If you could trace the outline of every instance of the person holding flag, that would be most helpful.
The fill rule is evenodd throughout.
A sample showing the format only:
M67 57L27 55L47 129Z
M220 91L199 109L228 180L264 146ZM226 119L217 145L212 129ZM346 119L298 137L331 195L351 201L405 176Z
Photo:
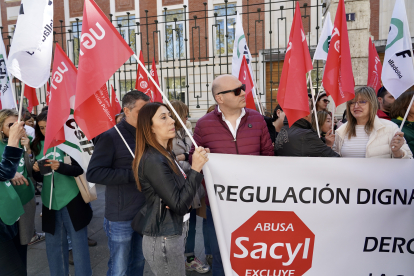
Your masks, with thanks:
M404 134L400 132L396 124L387 120L378 118L377 114L378 104L375 92L372 87L365 86L355 89L355 98L347 102L346 106L347 118L348 121L335 131L335 139L334 150L343 157L360 158L402 158L409 159L413 156L404 138Z
M36 137L32 143L32 150L37 160L34 164L33 168L35 181L43 182L42 196L42 228L46 235L46 250L50 273L52 275L69 275L69 254L67 236L69 236L72 242L73 257L75 265L75 274L88 276L92 275L88 245L87 226L90 222L92 218L92 211L90 205L84 202L76 182L74 178L82 174L83 170L76 160L70 157L70 164L65 161L66 153L57 147L45 148L45 138L47 127L48 110L37 115L37 123L35 127ZM55 186L51 195L51 185ZM51 204L49 199L52 198Z
M198 120L195 128L193 137L197 145L201 147L207 148L213 153L274 156L273 148L266 122L261 114L254 110L245 108L246 106L245 91L246 87L233 75L222 75L215 78L212 84L212 93L217 105L213 111L207 114ZM206 195L208 233L213 259L212 271L214 275L224 275L224 270L213 220L209 201ZM190 151L190 164L192 161L192 155L195 150L194 144Z
M0 188L0 265L2 273L22 271L22 274L10 274L13 275L26 275L27 261L27 246L33 236L34 230L34 218L36 207L36 202L34 196L34 186L30 179L28 179L28 171L24 162L30 160L29 153L23 153L23 146L29 146L29 140L23 128L23 122L17 123L17 119L18 115L16 110L6 109L0 110L0 125L1 131L0 138L0 153L2 156L11 154L16 160L8 160L12 163L6 164L2 160ZM5 261L12 257L7 254L11 254L14 258L10 264ZM14 263L18 264L22 267L16 267ZM18 132L16 126L17 124L20 130ZM6 249L2 245L9 245ZM17 162L17 165L9 166ZM8 241L12 241L11 245Z
M141 108L150 101L150 98L142 92L134 90L125 94L122 100L122 105L125 117L121 122L116 125L117 129L112 128L95 138L95 148L87 170L87 180L94 183L98 183L106 186L105 197L105 205L104 228L106 234L108 238L108 245L110 253L108 264L108 269L107 276L130 275L142 276L144 268L145 262L142 250L142 237L132 229L131 224L134 217L145 203L145 199L143 194L137 190L135 181L132 170L133 155L136 145L136 140L138 113Z

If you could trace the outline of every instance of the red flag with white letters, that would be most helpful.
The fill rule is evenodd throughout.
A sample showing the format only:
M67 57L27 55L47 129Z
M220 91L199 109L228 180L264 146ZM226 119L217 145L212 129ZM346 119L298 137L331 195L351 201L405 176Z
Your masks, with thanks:
M37 98L36 89L25 84L24 89L24 95L26 98L28 102L28 106L27 108L29 112L32 112L34 106L40 105Z
M138 69L137 72L135 89L144 93L150 97L151 97L151 92L149 86L149 81L146 73L142 67L138 65ZM139 58L142 64L145 65L145 64L142 51L141 49Z
M286 114L290 127L298 120L306 116L310 113L307 91L307 82L306 73L312 70L313 67L306 39L304 33L299 3L296 1L296 8L290 34L289 41L281 76L277 98L278 102Z
M59 45L57 42L56 44L50 88L50 92L48 98L48 121L45 138L44 147L44 154L46 154L47 150L60 144L65 142L65 137L64 126L70 114L70 96L75 94L76 89L77 69Z
M122 108L121 107L120 103L117 97L114 89L112 85L111 86L111 101L112 111L114 116L120 113Z
M370 37L369 39L369 56L368 73L368 77L367 86L374 88L375 92L378 93L378 91L381 87L382 86L381 81L382 69L382 65L378 54L374 44L372 42Z
M114 118L107 115L112 113L108 93L106 92L106 98L103 91L107 90L106 85L107 80L113 75L115 71L125 63L133 53L131 49L119 33L93 0L85 0L84 5L81 40L79 54L78 76L77 81L74 118L89 140L97 135L105 131L114 125Z
M243 84L245 84L246 88L245 92L246 108L256 110L256 107L254 101L252 90L254 86L254 85L247 62L244 54L243 57L242 62L241 64L239 74L239 81Z
M162 103L163 102L161 93L159 91L154 84L150 79L148 79L150 91L151 91L151 95L149 95L151 98L151 102L158 102ZM159 82L156 65L155 62L155 58L153 58L153 60L152 65L150 73L152 78L154 79L158 86L159 86Z
M331 96L337 106L354 98L355 96L355 84L352 67L349 43L347 26L344 0L339 0L339 1L329 48L323 79L323 85L327 94Z

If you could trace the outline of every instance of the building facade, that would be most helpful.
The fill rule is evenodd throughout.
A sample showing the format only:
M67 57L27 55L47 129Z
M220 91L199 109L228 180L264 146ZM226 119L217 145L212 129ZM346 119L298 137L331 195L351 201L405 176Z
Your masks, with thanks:
M205 0L205 2L198 0L96 0L97 4L108 17L137 55L141 49L148 69L155 59L161 87L170 99L178 99L189 105L191 118L196 119L204 115L208 107L214 103L211 94L211 82L217 75L231 73L231 68L234 40L236 13L240 13L247 42L253 58L252 63L257 90L261 101L270 113L277 105L276 97L288 39L293 18L295 1L281 0ZM390 20L395 0L345 0L346 13L355 13L355 20L348 23L351 51L355 80L357 85L366 85L368 62L368 37L372 37L380 55L384 52ZM83 0L54 0L54 40L61 45L77 67L79 53L79 39L82 28ZM334 21L338 0L299 0L306 36L312 56L318 42L325 14L329 10ZM20 4L18 0L1 0L0 11L3 38L7 48L11 44ZM118 98L135 86L137 63L132 56L129 61L117 71L107 84L115 87ZM321 83L323 72L323 62L315 62L312 74L313 86L317 94L321 89ZM38 89L38 98L42 108L45 103L46 87ZM406 0L407 14L414 13L414 2ZM414 33L414 19L409 17L411 29ZM343 109L339 108L335 114L341 114Z

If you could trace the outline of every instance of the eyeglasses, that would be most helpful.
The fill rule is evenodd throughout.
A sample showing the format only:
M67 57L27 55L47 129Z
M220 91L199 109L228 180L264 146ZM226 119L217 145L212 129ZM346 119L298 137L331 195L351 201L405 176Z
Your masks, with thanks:
M351 107L356 106L356 103L358 103L358 105L362 107L366 105L366 104L369 102L365 100L361 100L359 101L351 102L350 105Z
M331 101L327 99L323 99L323 102L327 104L331 103L329 102Z
M245 91L246 87L245 84L243 84L239 87L231 90L224 91L217 93L217 95L221 94L225 94L230 92L234 92L235 96L239 96L241 94L241 90Z

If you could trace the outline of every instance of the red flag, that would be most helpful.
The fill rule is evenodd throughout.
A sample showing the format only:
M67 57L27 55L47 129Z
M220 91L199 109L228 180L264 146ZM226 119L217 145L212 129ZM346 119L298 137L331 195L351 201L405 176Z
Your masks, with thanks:
M50 94L50 87L49 82L47 82L46 97L46 103L47 107L49 104L50 98L49 100Z
M113 86L111 84L111 91L112 89L111 98L112 112L114 115L114 116L120 113L122 108L121 107L121 106L114 90Z
M108 93L104 94L105 89L107 92L106 82L122 64L127 61L133 52L126 42L100 9L93 0L85 0L84 5L80 51L77 83L76 90L75 109L74 116L76 121L89 140L91 139L114 125L114 117L108 116L110 108Z
M31 112L32 112L34 106L40 105L37 98L36 89L25 84L24 89L24 96L27 98L28 102L28 111Z
M148 79L147 75L142 67L138 65L138 66L135 89L139 91L143 92L150 97L151 97L151 93L148 81ZM145 65L142 51L141 49L139 58L142 64Z
M372 42L370 37L369 40L369 54L368 75L368 79L367 86L373 87L377 94L378 91L382 85L381 83L382 65L377 52L374 44Z
M307 84L306 73L312 70L313 67L305 35L304 34L300 10L299 4L297 1L294 18L290 34L289 41L284 63L277 96L277 100L288 118L289 126L292 126L297 120L307 116L310 112L307 91Z
M340 0L338 6L334 24L334 27L331 38L330 45L323 78L323 85L328 95L332 97L336 106L338 106L343 103L354 98L355 94L354 90L355 86L354 76L353 76L351 59L348 35L345 10L344 0Z
M256 110L256 106L255 105L253 96L252 89L254 85L247 62L244 54L243 57L239 73L239 81L240 81L244 84L245 84L246 88L245 92L246 92L245 96L246 102L246 108Z
M52 76L50 88L50 93L47 102L49 103L48 114L48 123L46 131L44 146L44 155L49 148L54 147L66 141L65 138L64 126L70 114L70 97L75 94L77 74L77 69L59 45L60 44L56 44L55 52L54 56Z
M149 84L149 88L151 92L151 95L149 95L151 98L151 102L158 102L162 103L163 102L161 93L159 91L154 84L149 78L148 80ZM153 58L152 67L150 73L152 77L156 82L159 87L159 81L156 66L155 62L155 58Z

